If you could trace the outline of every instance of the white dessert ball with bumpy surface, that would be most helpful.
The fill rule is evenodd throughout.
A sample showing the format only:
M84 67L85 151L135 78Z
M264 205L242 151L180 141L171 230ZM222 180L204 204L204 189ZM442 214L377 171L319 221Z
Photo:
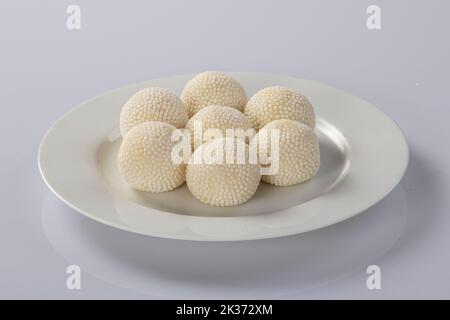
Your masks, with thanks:
M252 161L249 156L249 146L241 140L230 138L220 138L204 144L197 148L191 157L186 170L186 179L187 185L192 194L199 200L204 203L213 206L235 206L246 202L254 195L258 187L260 180L260 164L256 161ZM205 155L212 150L219 150L220 147L223 151L223 158L216 157L214 161L207 160ZM245 152L240 153L246 159L242 159L237 155L239 154L238 148ZM232 155L228 158L233 159L232 163L226 160L227 154ZM196 162L196 158L202 160L201 163Z
M186 165L183 163L177 164L172 161L172 148L176 142L172 142L171 138L176 128L170 124L153 121L140 124L131 129L125 137L120 147L118 155L118 165L119 171L123 179L133 188L137 190L157 193L172 190L181 185L185 180L185 171Z
M258 139L258 155L262 165L266 165L264 158L269 157L272 162L278 160L278 169L272 174L262 176L262 181L278 186L290 186L304 182L312 178L318 171L320 164L320 152L318 140L313 130L309 127L297 121L286 119L281 119L270 122L260 130L254 139ZM272 130L278 130L279 137L278 152L278 157L275 153L276 148L272 147L270 136ZM260 143L264 137L267 137L267 143Z
M141 90L136 93L127 101L122 109L120 116L120 131L124 137L130 129L141 123L149 121L158 121L168 123L177 128L184 128L188 120L187 111L182 101L176 94L169 90L157 87L149 87Z
M181 98L187 109L189 117L191 117L200 110L205 107L211 105L222 105L231 107L243 111L244 108L247 101L247 97L244 89L234 78L224 73L212 71L209 71L198 74L187 83L181 94Z
M315 125L315 115L313 107L307 98L299 92L290 88L276 86L265 88L259 91L250 98L245 107L244 113L249 119L256 130L260 129L268 123L274 120L283 119L288 119L298 121L314 129Z
M186 128L191 133L191 141L197 146L209 141L212 136L218 135L223 137L227 136L227 129L235 129L233 130L241 129L240 132L233 132L236 134L246 134L248 130L253 130L251 123L243 113L233 108L225 106L212 105L202 109L193 116L187 123ZM245 142L245 136L241 136L243 137Z

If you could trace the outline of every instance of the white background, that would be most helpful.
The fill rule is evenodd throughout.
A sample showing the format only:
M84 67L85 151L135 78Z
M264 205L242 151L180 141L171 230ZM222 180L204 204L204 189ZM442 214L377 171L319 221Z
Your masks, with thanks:
M368 298L450 298L450 267L449 132L449 59L450 1L367 1L363 0L325 1L266 1L262 0L218 1L197 0L185 1L42 1L1 1L0 6L0 130L2 141L0 152L0 298ZM394 119L404 131L411 149L410 165L401 184L383 201L363 214L340 224L307 234L277 239L219 244L175 241L139 236L109 228L84 218L60 202L44 185L37 170L37 149L43 134L56 119L78 103L102 92L131 83L175 74L200 72L205 70L252 71L283 74L320 81L360 96L376 105ZM82 12L82 28L78 31L67 31L65 10L70 3L80 5ZM82 289L69 291L66 287L65 269L70 264L79 264L82 270ZM382 9L382 31L369 31L366 27L366 7L377 3ZM382 290L366 289L366 266L378 264L382 271Z

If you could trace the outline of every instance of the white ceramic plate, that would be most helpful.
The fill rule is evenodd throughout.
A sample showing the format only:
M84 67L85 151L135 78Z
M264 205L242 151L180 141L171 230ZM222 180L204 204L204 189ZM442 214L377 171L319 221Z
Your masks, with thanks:
M261 88L273 85L287 86L301 91L310 99L318 116L317 131L321 149L321 165L318 173L312 180L300 185L289 187L276 187L262 183L253 198L241 206L222 208L210 207L201 203L192 196L184 185L174 191L158 194L145 193L131 190L119 176L116 164L116 158L121 139L118 128L119 113L124 103L135 91L147 86L161 86L180 93L185 84L194 75L183 75L154 80L128 86L105 93L79 105L59 119L47 132L40 146L38 158L40 170L43 178L51 190L72 208L89 217L104 224L125 230L147 235L177 239L213 241L248 240L283 236L305 232L324 227L352 217L378 202L396 186L405 172L408 161L408 146L402 133L394 122L374 106L354 96L319 83L285 76L251 73L231 73L242 83L249 97Z

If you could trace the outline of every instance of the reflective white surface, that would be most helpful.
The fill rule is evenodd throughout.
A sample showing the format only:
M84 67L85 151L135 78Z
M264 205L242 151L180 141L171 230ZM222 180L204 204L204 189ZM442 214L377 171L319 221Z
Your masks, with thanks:
M352 217L379 201L395 187L405 172L409 157L408 146L402 133L395 123L375 107L359 98L317 82L285 76L254 73L231 73L245 88L249 96L262 88L275 85L293 88L305 94L314 106L318 119L317 131L321 149L321 165L317 175L305 183L290 187L274 187L262 184L253 198L243 205L225 208L212 208L202 204L193 197L184 186L175 191L158 194L151 194L134 191L125 184L118 173L116 159L120 140L117 136L117 123L122 106L132 93L144 87L150 86L167 87L178 94L193 75L183 75L153 80L113 90L80 104L62 117L49 129L40 146L38 158L40 171L49 188L72 208L95 220L117 228L142 234L174 239L209 241L232 241L271 238L310 231L330 225Z
M164 294L189 296L203 296L218 283L216 270L209 270L202 279L192 276L196 261L190 260L185 273L176 274L174 266L166 272L145 272L150 263L125 252L143 252L135 247L120 247L117 254L101 239L87 248L86 240L98 239L84 234L79 226L101 235L111 232L107 239L115 244L113 235L125 244L148 243L123 239L141 236L112 229L82 216L69 208L48 190L38 171L36 155L40 141L51 124L75 105L101 92L148 79L212 69L227 71L242 70L284 74L321 81L370 101L396 121L404 131L410 147L410 163L403 179L393 192L366 212L329 228L290 237L244 242L241 256L254 252L254 269L262 268L258 262L270 260L273 272L264 272L279 293L285 284L291 281L282 297L292 299L383 299L401 298L449 299L450 239L450 151L448 147L449 110L447 101L450 47L445 37L450 27L450 1L377 0L382 10L382 30L370 32L365 25L366 9L373 1L350 0L284 1L281 7L276 0L220 1L168 1L164 0L123 2L102 0L78 0L83 15L82 30L73 33L65 28L66 6L56 1L0 1L2 46L0 133L3 139L0 151L0 298L116 299L123 298L153 299L161 296L145 284L153 281ZM370 229L376 225L380 233L368 233L373 242L356 237L356 241L338 242L347 246L337 251L353 252L317 268L312 280L318 286L308 286L300 269L283 273L295 259L296 249L308 235L311 255L321 253L313 248L325 248L324 240L337 239L326 234L338 228L341 236ZM82 290L66 289L66 267L77 263L82 271ZM369 264L379 265L382 273L382 290L368 290L366 269ZM258 296L273 296L265 282L252 291L253 278L246 283L246 289L236 286L236 295L246 296L253 291ZM169 248L172 253L175 241L148 237L149 242L156 241L161 252ZM398 220L405 212L399 209L405 199L397 196L397 190L406 193L406 223L400 232ZM207 257L218 246L233 243L197 243ZM234 288L221 285L215 296L233 296ZM291 260L274 249L289 243ZM388 251L382 252L395 237L392 228L399 230L399 238ZM231 268L226 278L239 278L239 270ZM270 248L271 256L261 258L261 247ZM333 274L342 274L338 279L321 281L321 273L326 280ZM183 291L177 295L177 280L184 284ZM49 225L56 234L46 236ZM245 270L252 270L252 265L246 260ZM105 266L104 261L109 256L112 265ZM198 248L195 256L205 261ZM275 49L269 50L267 38ZM66 232L73 243L67 243ZM230 17L236 17L230 27ZM387 230L387 241L382 230Z

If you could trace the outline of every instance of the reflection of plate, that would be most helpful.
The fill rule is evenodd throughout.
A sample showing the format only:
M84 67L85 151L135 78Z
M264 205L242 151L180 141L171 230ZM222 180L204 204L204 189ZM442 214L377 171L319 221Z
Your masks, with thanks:
M156 86L165 87L180 93L185 83L194 75L185 75L149 81L114 90L83 103L65 115L53 125L44 138L39 150L39 166L43 177L49 187L65 202L78 211L93 219L111 226L134 232L161 237L195 240L242 240L275 237L304 232L336 223L355 215L381 200L400 181L408 163L408 148L404 137L393 121L373 106L358 98L316 82L281 76L247 73L233 74L245 87L249 96L261 88L272 85L292 87L303 92L313 103L319 118L317 129L321 146L321 165L318 175L308 182L294 187L278 188L262 184L253 198L244 205L226 208L213 208L202 204L190 195L184 185L175 191L159 194L150 194L134 191L128 188L118 175L115 160L120 139L117 128L120 110L124 102L137 90L146 86Z
M296 296L300 299L310 297L310 289L324 288L334 281L345 280L349 276L360 280L362 291L367 277L366 268L377 261L383 261L389 251L403 234L408 217L407 200L403 189L400 184L384 200L353 219L324 229L288 237L258 241L218 242L199 242L171 240L143 236L109 228L74 214L72 210L49 194L44 198L42 210L42 224L44 233L54 250L68 261L81 267L83 273L92 275L111 284L137 292L149 294L151 298L182 299L270 299Z

